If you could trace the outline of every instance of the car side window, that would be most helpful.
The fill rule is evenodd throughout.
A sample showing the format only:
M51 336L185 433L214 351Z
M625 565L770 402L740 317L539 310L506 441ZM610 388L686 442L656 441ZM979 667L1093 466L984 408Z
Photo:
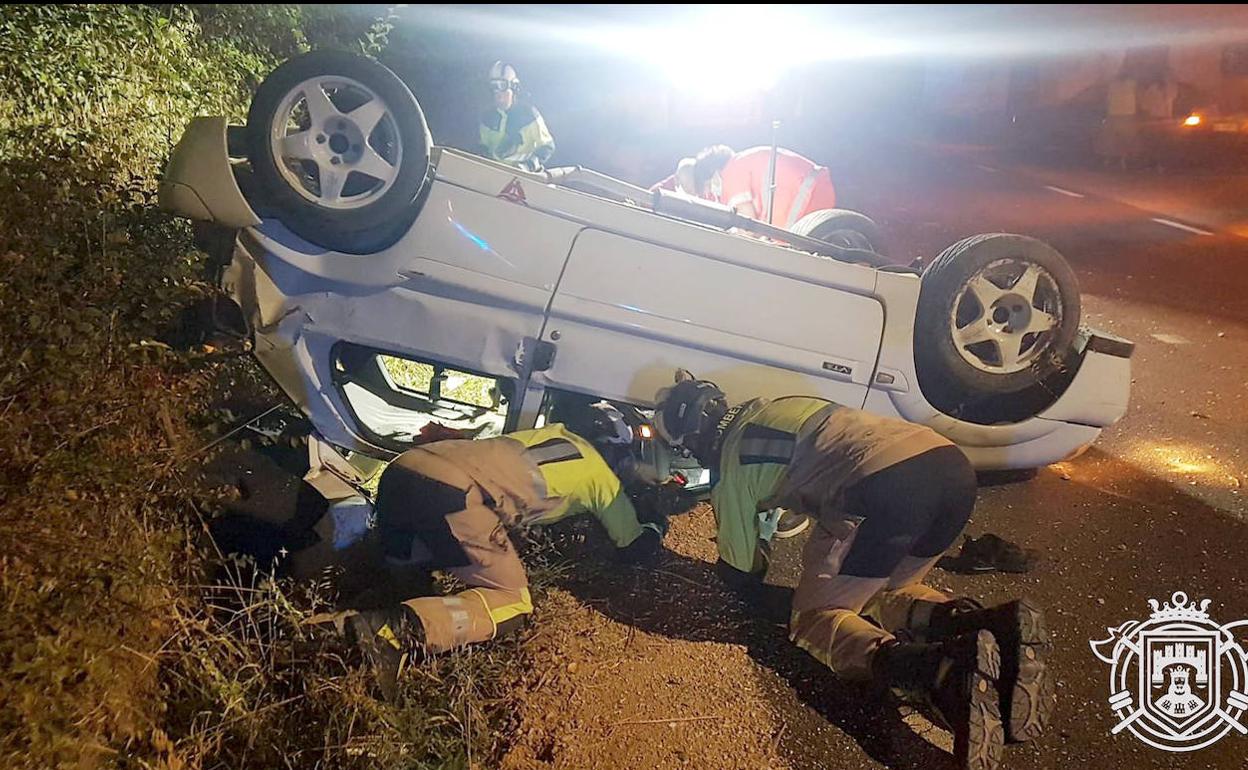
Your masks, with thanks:
M397 451L430 438L481 438L499 435L504 431L514 392L514 384L510 379L461 370L436 362L416 359L397 353L340 342L335 348L335 382L359 430L365 437L381 446Z

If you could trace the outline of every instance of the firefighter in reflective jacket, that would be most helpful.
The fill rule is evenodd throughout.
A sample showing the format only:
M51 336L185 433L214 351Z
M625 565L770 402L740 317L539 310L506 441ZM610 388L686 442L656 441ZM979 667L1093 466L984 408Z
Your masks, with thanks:
M594 406L604 415L606 430L595 437L599 446L557 424L489 439L441 441L409 449L392 462L381 475L376 502L377 531L387 563L395 567L413 566L447 571L469 587L454 596L411 598L398 607L348 614L355 635L376 666L384 688L391 687L408 652L437 653L491 639L514 628L533 610L524 567L508 536L510 529L550 523L587 511L596 517L626 560L641 561L658 553L667 522L655 514L643 522L604 454L626 454L633 434L618 412L605 403Z
M741 215L789 229L804 216L812 211L835 208L836 196L829 170L795 152L782 148L777 149L774 179L775 189L771 211L766 210L771 183L771 147L761 146L734 153L722 144L705 149L699 154L693 167L696 187L690 194L705 197L731 207Z
M657 396L656 427L666 440L686 446L713 473L711 503L717 519L720 575L737 588L756 591L767 566L767 548L760 536L760 513L778 505L811 515L817 523L803 553L801 577L792 602L789 638L843 678L869 680L923 696L955 734L955 753L962 766L984 770L997 767L1004 738L1026 740L1038 736L1050 717L1054 683L1044 664L1049 641L1040 609L1025 599L986 609L968 599L955 599L920 583L939 557L960 536L976 500L976 479L970 464L960 449L927 427L871 414L810 396L750 401L730 409L718 387L681 371L675 385Z
M541 114L532 105L517 102L520 83L514 67L501 61L492 65L488 78L493 103L480 115L479 138L484 154L492 159L531 171L540 171L553 154L555 147L553 138Z

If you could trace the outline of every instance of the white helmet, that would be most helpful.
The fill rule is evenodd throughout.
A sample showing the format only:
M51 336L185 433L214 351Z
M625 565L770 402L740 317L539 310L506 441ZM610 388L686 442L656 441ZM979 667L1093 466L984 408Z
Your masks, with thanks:
M513 66L500 60L495 62L490 68L487 80L491 83L498 82L507 84L513 86L519 84L518 74Z

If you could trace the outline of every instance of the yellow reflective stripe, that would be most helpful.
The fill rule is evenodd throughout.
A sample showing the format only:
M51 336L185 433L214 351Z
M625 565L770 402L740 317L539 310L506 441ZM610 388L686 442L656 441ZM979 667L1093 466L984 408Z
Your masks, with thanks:
M518 616L532 613L533 607L528 589L521 589L520 601L490 609L490 614L492 619L496 625L504 622Z
M384 624L375 634L397 650L402 650L402 645L388 624Z
M807 172L791 204L785 226L790 229L800 217L801 212L805 209L809 202L812 194L814 185L822 168L817 166Z
M529 590L525 588L520 591L519 601L497 607L491 608L479 590L473 588L472 593L476 593L482 600L493 623L496 631L499 624L518 616L532 613L533 607Z

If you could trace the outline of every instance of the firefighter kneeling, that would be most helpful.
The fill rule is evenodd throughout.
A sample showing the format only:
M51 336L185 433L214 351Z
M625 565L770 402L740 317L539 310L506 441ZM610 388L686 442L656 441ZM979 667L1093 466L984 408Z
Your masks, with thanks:
M955 735L954 753L961 767L986 770L998 767L1004 740L1023 741L1037 737L1048 723L1054 701L1054 682L1043 660L1050 646L1041 609L1024 599L987 609L968 599L955 599L920 583L942 553L958 538L969 518L976 500L976 480L970 463L958 448L927 427L871 414L813 397L757 399L729 409L723 393L715 385L680 371L675 385L657 395L656 427L668 442L685 445L713 475L711 502L717 519L720 574L737 587L759 586L767 567L767 547L760 537L760 513L779 506L812 516L817 524L804 550L801 578L793 600L789 638L843 678L869 680L923 698Z
M411 653L440 653L493 638L517 627L533 609L524 567L508 535L511 529L552 522L587 511L599 520L625 560L640 561L658 554L667 520L657 511L639 515L608 460L627 462L633 435L620 413L605 402L590 407L594 414L576 434L557 424L489 439L441 441L409 449L392 462L381 475L376 502L377 531L387 563L395 568L412 567L447 571L469 587L453 596L420 596L386 609L353 613L345 620L374 665L386 696L392 695L398 675Z

